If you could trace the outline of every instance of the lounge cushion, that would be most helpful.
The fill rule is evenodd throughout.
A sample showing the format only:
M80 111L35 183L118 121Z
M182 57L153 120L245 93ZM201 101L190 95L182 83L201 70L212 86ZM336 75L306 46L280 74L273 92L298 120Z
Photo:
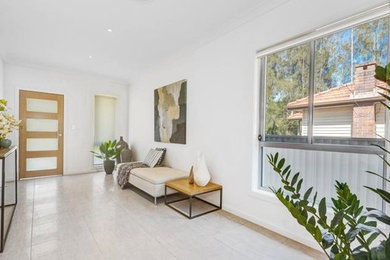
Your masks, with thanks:
M156 167L154 168L136 168L130 171L132 172L130 173L144 180L154 184L162 184L172 180L188 177L189 173L167 167Z
M144 161L145 164L152 168L156 166L160 160L164 153L165 152L161 150L151 149L150 150L147 155Z

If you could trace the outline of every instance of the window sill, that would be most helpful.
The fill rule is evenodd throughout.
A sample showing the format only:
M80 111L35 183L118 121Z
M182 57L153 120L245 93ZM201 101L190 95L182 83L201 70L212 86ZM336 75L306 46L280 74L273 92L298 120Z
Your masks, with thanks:
M365 146L367 145L359 145L327 144L318 144L298 143L276 142L260 142L260 146L263 147L281 148L306 150L319 151L337 152L346 153L354 153L369 154L373 154L384 155L385 153L379 148L373 145Z
M252 197L258 199L260 199L267 202L272 203L278 203L279 201L274 194L270 191L268 191L264 189L252 189L250 195Z

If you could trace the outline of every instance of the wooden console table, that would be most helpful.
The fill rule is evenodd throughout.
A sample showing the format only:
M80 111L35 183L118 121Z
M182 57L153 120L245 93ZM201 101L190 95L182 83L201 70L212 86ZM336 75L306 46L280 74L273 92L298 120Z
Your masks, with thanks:
M186 177L185 179L181 179L168 182L165 185L165 204L169 207L186 217L191 219L222 209L222 186L211 182L206 185L207 186L202 187L195 184L189 184L188 180ZM192 206L193 198L207 204L213 206L213 209L196 215L192 215ZM215 191L220 191L220 197L219 206L198 197L196 196L212 192L217 192ZM186 195L186 198L178 199L173 201L167 202L167 187L177 191L182 194ZM176 207L171 204L181 201L185 200L189 200L189 213L188 215Z
M5 149L0 149L0 158L2 166L1 167L2 170L1 175L1 212L1 224L0 236L1 234L0 243L0 252L3 252L5 244L11 224L14 213L16 208L17 200L17 147L13 146ZM7 158L13 154L14 154L15 160L15 171L14 176L7 171L7 165L8 167ZM5 221L7 217L7 221Z

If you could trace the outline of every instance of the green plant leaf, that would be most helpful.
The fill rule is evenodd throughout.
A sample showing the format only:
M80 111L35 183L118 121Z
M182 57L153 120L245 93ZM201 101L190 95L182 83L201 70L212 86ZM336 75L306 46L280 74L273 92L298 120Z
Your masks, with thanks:
M353 257L354 260L366 260L370 259L368 257L368 253L364 251L356 250L358 251L355 251L352 253Z
M289 164L282 172L283 177L290 169L291 167Z
M364 215L366 216L378 219L380 221L388 225L390 225L390 217L383 212L379 210L373 209L371 210L370 210Z
M299 173L296 173L293 177L291 182L291 186L294 186L298 179L299 175Z
M312 187L308 189L305 193L303 197L303 200L308 200L309 197L313 189L313 187Z
M384 236L386 235L379 229L375 227L363 224L359 224L355 227L357 228L364 231L371 233L379 233L383 235Z
M273 163L275 164L275 166L278 160L279 153L277 152L274 157L273 160L274 158Z
M278 169L280 169L284 166L285 160L283 157L279 162L277 166Z
M331 222L331 228L335 228L342 220L344 215L344 211L342 210L340 210L340 211L336 213Z
M381 66L376 66L375 74L375 78L383 82L387 82L386 73L387 75L386 71L386 68L385 68Z
M390 259L390 238L387 238L384 243L385 251L385 255L386 259Z
M322 233L320 229L319 230L318 226L316 226L315 231L314 237L315 239L318 243L322 242Z
M290 197L293 199L299 199L300 195L301 194L294 194Z
M366 188L372 191L377 194L383 199L387 202L390 203L390 193L384 190L380 189L375 189L367 186L363 186Z
M322 219L326 219L326 209L327 211L326 203L326 199L324 198L322 198L319 204L318 209L319 215Z
M388 179L383 176L371 171L365 171L368 173L376 176L390 183L390 180Z
M319 192L315 192L314 199L313 197L312 207L314 207L314 205L315 205L318 193Z
M367 240L367 245L370 246L375 239L381 234L379 233L372 233Z
M298 182L296 189L296 192L299 193L303 182L303 179L300 179Z
M286 186L285 184L284 189L291 192L295 192L295 188L287 185Z

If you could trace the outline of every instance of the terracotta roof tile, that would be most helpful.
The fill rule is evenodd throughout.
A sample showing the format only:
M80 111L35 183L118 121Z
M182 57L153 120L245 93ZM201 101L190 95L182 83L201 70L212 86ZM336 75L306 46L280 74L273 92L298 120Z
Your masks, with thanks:
M314 106L335 106L346 103L351 103L381 100L385 99L377 93L381 91L380 88L376 88L377 92L370 92L371 95L364 96L354 95L355 83L350 83L344 85L338 86L322 92L320 92L314 95ZM288 103L286 107L290 110L308 107L308 96ZM376 87L386 87L387 86L384 82L376 81Z

